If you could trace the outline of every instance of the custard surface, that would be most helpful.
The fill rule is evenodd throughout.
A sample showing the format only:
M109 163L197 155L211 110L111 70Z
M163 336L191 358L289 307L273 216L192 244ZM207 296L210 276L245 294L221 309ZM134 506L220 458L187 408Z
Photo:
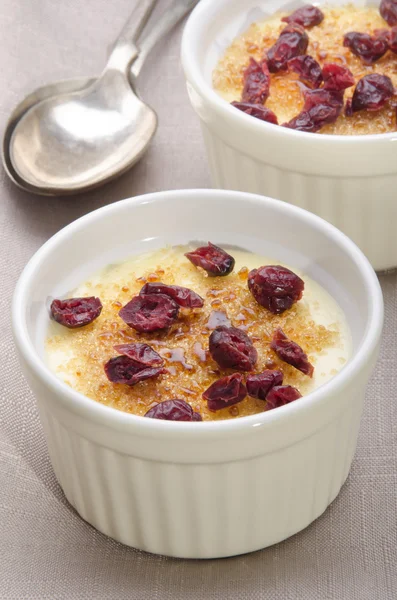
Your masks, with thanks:
M335 301L322 287L298 271L293 269L306 282L303 298L284 314L277 316L270 313L256 302L247 287L248 270L262 265L279 263L244 251L228 250L236 260L235 270L229 276L212 278L196 268L184 257L184 253L192 248L174 247L134 257L120 264L108 266L71 292L65 293L65 297L98 296L103 304L102 314L92 323L79 329L71 330L51 321L46 342L46 353L49 367L66 383L86 396L113 408L143 416L152 406L163 400L178 398L186 401L207 420L227 419L264 412L265 402L248 397L237 405L214 412L209 411L201 394L217 379L234 371L219 368L209 355L208 348L209 336L213 328L228 319L234 327L242 327L252 339L258 352L258 362L254 372L260 372L266 368L278 368L284 372L284 384L294 385L304 395L328 381L344 366L351 354L350 332L344 314ZM203 309L181 310L177 323L167 332L139 334L127 326L118 315L120 308L139 292L145 281L156 281L189 287L202 296L205 301ZM117 344L139 342L150 344L164 359L168 373L156 379L143 381L132 387L108 381L104 371L104 363L118 354L112 347ZM302 346L316 369L311 379L279 359L269 346L273 332L279 325L291 339Z
M380 15L378 7L358 7L351 4L339 7L318 5L324 15L324 19L320 25L305 29L310 39L306 53L318 61L321 66L326 62L337 63L349 68L353 74L357 83L363 76L373 73L377 73L389 76L397 88L397 55L389 51L373 65L366 65L347 48L343 47L343 39L345 34L353 31L372 34L374 30L388 28L387 24ZM245 33L234 40L218 63L213 74L213 87L227 102L240 101L243 88L243 72L252 57L259 61L264 57L265 53L277 40L280 33L288 24L280 20L292 12L279 12L272 17L261 22L253 23ZM379 111L371 112L365 110L359 111L348 117L341 113L336 121L321 128L320 133L346 135L380 134L396 130L396 121L395 110L388 104ZM271 75L270 94L265 105L276 114L280 125L292 119L302 110L304 102L301 85L298 81L298 75L293 73L280 72ZM345 101L353 95L355 85L345 91Z

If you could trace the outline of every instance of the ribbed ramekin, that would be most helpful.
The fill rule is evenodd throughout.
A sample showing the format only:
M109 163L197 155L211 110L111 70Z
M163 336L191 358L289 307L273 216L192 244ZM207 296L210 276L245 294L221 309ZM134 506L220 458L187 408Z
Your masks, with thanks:
M189 19L185 29L182 44L182 58L191 104L201 120L213 182L216 187L264 194L304 208L322 217L342 230L362 249L376 270L386 270L397 266L397 238L394 225L397 220L397 133L361 136L334 136L299 132L259 121L233 108L216 93L212 86L212 73L217 61L234 38L248 28L249 24L281 10L291 11L300 4L284 0L201 0Z
M24 374L36 396L54 470L68 500L86 521L106 534L126 544L155 553L188 558L224 557L249 552L272 544L293 535L317 518L337 495L348 474L355 448L366 384L376 360L383 319L382 295L375 273L366 258L346 236L316 216L285 203L240 192L204 190L188 190L151 194L115 203L77 220L50 239L33 257L20 277L13 300L13 331ZM300 268L327 289L345 311L352 333L354 350L351 360L332 380L309 395L290 405L254 416L220 422L185 423L158 421L120 412L100 404L74 391L49 371L44 358L44 340L48 321L47 298L67 293L98 268L143 251L177 243L209 239L220 244L233 244Z

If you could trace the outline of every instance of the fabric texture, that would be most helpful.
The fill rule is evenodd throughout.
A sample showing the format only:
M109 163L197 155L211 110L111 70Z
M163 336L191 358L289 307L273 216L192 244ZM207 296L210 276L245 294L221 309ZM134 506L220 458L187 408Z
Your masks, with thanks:
M14 286L22 268L39 246L58 230L80 216L103 205L133 195L165 189L211 187L198 121L189 104L179 57L181 25L152 53L138 85L143 98L158 111L160 127L147 154L133 169L118 180L94 192L74 197L52 198L39 197L20 191L0 170L0 355L3 363L0 372L0 600L78 600L101 599L164 600L390 600L397 597L397 378L397 274L380 276L385 297L386 320L380 361L369 386L356 456L349 477L340 494L325 514L302 533L272 548L241 557L210 561L184 561L149 555L114 542L84 523L68 504L54 477L33 396L22 376L13 345L10 327L10 304ZM0 116L1 136L11 109L29 92L42 84L64 78L99 73L106 59L106 52L132 8L131 0L62 0L2 0L0 7ZM161 9L168 5L168 0L159 0Z

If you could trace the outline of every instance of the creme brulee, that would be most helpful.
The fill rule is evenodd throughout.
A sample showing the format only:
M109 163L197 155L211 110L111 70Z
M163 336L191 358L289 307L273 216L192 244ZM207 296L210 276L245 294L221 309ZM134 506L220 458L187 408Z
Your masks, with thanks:
M397 84L397 55L389 51L372 65L367 65L347 47L342 46L344 35L350 32L360 32L372 35L375 30L387 28L387 24L381 16L377 6L362 7L351 5L335 6L320 5L324 18L321 23L305 30L310 40L305 54L312 56L322 67L326 63L335 63L347 67L354 76L356 84L365 75L375 73L388 76L396 88ZM280 32L288 25L280 19L291 13L281 12L261 22L253 23L245 33L234 40L218 63L213 74L213 87L227 102L240 101L243 88L243 73L249 62L250 57L260 61L268 49L277 41ZM396 130L396 113L393 103L388 103L378 111L361 110L348 117L343 111L334 123L326 124L321 128L320 133L330 134L355 135L387 133ZM304 102L302 91L302 85L298 80L298 75L292 72L281 71L270 75L270 94L265 105L276 114L280 125L291 120L302 110ZM353 96L354 86L345 90L344 94L345 102Z

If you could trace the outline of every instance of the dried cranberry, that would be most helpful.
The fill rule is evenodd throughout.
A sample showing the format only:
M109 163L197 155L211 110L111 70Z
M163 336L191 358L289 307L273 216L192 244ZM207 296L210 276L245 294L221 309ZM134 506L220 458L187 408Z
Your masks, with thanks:
M375 29L373 32L373 37L377 39L380 39L387 43L390 49L390 34L391 30L389 29Z
M389 26L393 26L397 24L397 0L381 0L379 10L382 17L388 24Z
M362 59L365 64L372 64L381 58L388 50L388 44L383 38L371 36L369 34L356 32L352 32L345 34L343 44L343 45L351 50L351 52Z
M321 10L317 7L312 5L305 5L296 10L290 15L282 18L281 20L288 23L296 23L304 27L310 27L318 25L323 21L324 15Z
M313 375L314 367L310 363L307 356L303 350L299 345L288 338L284 333L280 327L274 333L270 346L276 353L279 358L310 377Z
M163 294L168 296L174 300L178 305L184 308L201 308L204 304L204 300L195 292L189 289L188 288L160 283L146 283L140 291L140 295L151 294Z
M315 124L309 112L307 111L303 111L288 122L283 124L283 127L294 129L298 131L311 132L316 132L321 128L316 124Z
M70 328L78 328L87 325L96 319L100 314L102 310L102 304L99 298L93 297L84 297L82 298L72 298L63 300L55 299L51 304L50 311L52 319L64 326Z
M259 63L253 58L251 56L250 62L243 75L244 85L241 99L243 103L257 104L255 103L264 104L269 95L270 83L270 73L266 61L264 60Z
M319 88L323 79L321 68L319 64L315 59L308 55L302 55L293 58L288 61L288 68L298 74L301 81L310 88Z
M262 400L265 400L267 395L272 387L282 385L283 381L283 374L281 371L273 370L266 370L259 374L248 375L246 381L247 392L249 396Z
M194 412L190 405L183 400L177 399L163 401L152 408L143 416L162 420L177 421L202 421L201 413Z
M166 370L160 367L138 367L132 359L127 356L119 356L109 360L104 366L105 372L109 380L114 383L126 384L127 385L132 386L144 380L158 376L161 374L166 373Z
M378 29L374 30L373 34L375 38L383 40L388 46L388 47L393 53L397 53L397 25L388 29Z
M304 281L294 273L285 267L279 266L267 265L251 271L248 276L248 287L257 302L268 310L274 314L281 314L302 298L304 287Z
M389 48L393 53L397 54L397 27L393 27L386 33L388 33L387 40L389 47Z
M208 408L212 411L216 411L226 407L231 406L240 402L246 397L247 391L243 383L241 374L235 373L231 375L223 377L214 382L203 394L203 398L207 401Z
M397 54L397 27L393 27L389 32L388 40L389 44L389 49L395 54Z
M267 411L285 405L302 397L299 391L294 387L287 385L285 386L276 386L271 389L266 399L266 405Z
M267 59L269 71L273 73L278 71L287 69L287 62L294 57L305 54L308 44L308 37L304 29L299 25L295 23L291 23L282 30L278 39L272 47L267 51Z
M323 89L330 91L342 91L354 85L355 81L354 77L350 70L343 66L339 65L335 63L325 63L322 69L322 75L324 80L324 84Z
M221 368L231 368L244 371L251 371L257 362L257 352L251 340L245 332L234 327L220 326L215 329L211 334L209 340L209 350L212 357Z
M374 73L365 76L358 82L353 94L352 101L352 111L355 112L365 109L371 111L375 111L381 109L389 99L393 96L394 92L392 80L387 76Z
M119 316L132 328L139 332L150 332L170 327L178 317L179 307L173 299L163 294L144 294L134 298L119 311Z
M230 103L236 108L249 115L264 121L277 125L278 121L277 117L273 111L264 106L256 104L252 104L241 102L234 102Z
M312 109L320 105L329 103L332 107L333 104L338 105L339 102L343 102L343 92L334 92L322 89L316 90L304 90L304 97L305 101L304 106L304 110L310 111Z
M161 366L165 363L163 359L153 348L146 344L140 343L131 343L129 344L123 344L114 346L114 349L121 354L128 357L136 367L143 368L155 366Z
M300 131L311 132L318 132L325 124L334 123L342 111L343 105L343 92L336 92L323 89L318 89L314 90L307 90L304 92L305 102L303 111L290 121L282 126Z
M221 248L208 241L208 246L200 247L193 251L185 254L185 255L194 265L203 268L211 277L218 276L226 276L232 272L235 264L234 258Z

